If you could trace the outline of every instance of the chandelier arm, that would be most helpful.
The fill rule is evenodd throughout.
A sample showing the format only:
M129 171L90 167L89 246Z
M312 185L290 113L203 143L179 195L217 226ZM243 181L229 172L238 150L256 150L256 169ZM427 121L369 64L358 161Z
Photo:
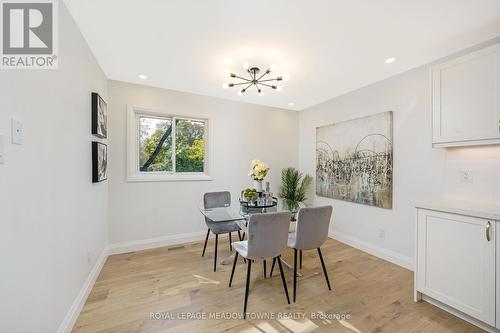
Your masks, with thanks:
M242 82L238 83L234 83L233 86L236 86L248 84L248 82Z
M257 82L263 82L276 81L280 81L276 78L271 79L260 80Z
M259 82L259 84L260 84L267 87L274 89L273 86L263 83Z
M241 77L237 75L235 75L236 78L244 80L248 82L249 82L253 81L246 78L242 77Z
M271 73L269 72L271 71L267 70L256 80L259 81L260 80L265 76Z

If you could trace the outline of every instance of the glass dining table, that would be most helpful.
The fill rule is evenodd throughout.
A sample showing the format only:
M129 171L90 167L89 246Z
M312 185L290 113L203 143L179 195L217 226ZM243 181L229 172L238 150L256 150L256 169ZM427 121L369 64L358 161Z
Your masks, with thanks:
M223 207L219 207L207 209L203 208L199 209L202 214L211 221L216 223L221 222L235 222L246 235L247 232L247 224L249 219L251 215L257 212L249 212L245 213L241 212L241 208L236 209L231 206L225 206ZM222 260L222 265L227 265L231 264L234 259L235 254L234 253ZM293 272L293 267L282 258L281 261L287 269ZM289 212L288 210L277 207L274 211L283 212ZM295 231L295 222L292 222L290 229L290 233ZM298 271L296 276L302 276Z

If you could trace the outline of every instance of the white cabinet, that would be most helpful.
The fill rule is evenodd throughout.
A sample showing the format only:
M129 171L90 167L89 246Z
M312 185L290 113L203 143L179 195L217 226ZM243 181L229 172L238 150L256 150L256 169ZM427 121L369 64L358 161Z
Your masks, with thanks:
M430 297L495 328L496 320L496 299L500 294L496 294L496 243L497 239L495 235L496 222L485 219L425 209L418 209L416 249L417 253L416 268L416 291Z
M496 285L497 286L496 293L496 305L497 303L496 312L496 328L500 330L500 232L497 232L496 235L497 252L496 255L496 280L497 278ZM496 221L496 227L498 231L500 227L500 222Z
M440 64L432 66L432 83L433 147L444 147L491 144L500 144L500 43Z

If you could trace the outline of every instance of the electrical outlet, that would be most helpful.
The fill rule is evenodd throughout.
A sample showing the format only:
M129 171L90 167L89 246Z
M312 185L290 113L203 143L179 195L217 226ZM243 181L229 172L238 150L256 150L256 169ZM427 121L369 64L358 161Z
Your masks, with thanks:
M12 140L12 144L16 144L21 145L23 144L23 125L20 120L12 119L11 122Z
M472 184L473 182L473 174L471 170L465 169L460 171L460 182L463 184Z
M381 228L379 228L378 231L378 237L381 239L385 239L385 229Z

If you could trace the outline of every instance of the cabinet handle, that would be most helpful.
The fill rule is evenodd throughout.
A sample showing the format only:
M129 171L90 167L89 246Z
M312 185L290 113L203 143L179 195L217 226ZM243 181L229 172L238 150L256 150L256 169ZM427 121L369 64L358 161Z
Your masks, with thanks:
M490 237L490 232L491 224L488 220L486 227L486 238L488 242L491 240Z

